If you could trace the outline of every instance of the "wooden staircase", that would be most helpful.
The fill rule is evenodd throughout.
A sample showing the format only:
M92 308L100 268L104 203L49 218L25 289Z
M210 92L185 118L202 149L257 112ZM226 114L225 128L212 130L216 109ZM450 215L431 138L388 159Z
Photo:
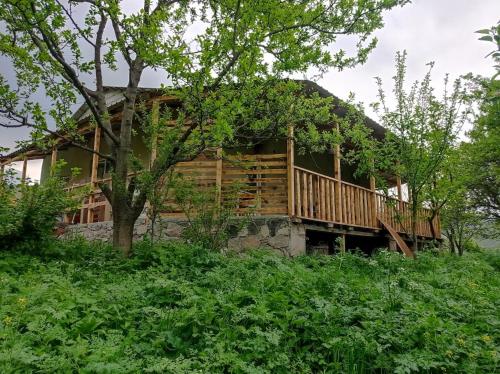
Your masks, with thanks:
M416 257L412 250L410 249L401 237L394 228L381 217L382 216L377 215L377 218L380 222L388 231L392 237L397 243L399 247L405 255L406 257L410 257L415 259Z

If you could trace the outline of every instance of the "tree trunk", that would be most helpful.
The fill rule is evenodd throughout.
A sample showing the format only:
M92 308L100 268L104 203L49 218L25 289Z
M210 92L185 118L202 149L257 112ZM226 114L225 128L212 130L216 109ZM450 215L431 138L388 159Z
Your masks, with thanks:
M117 215L113 214L113 246L120 249L125 257L129 257L132 252L132 248L133 232L135 219L126 214L122 213Z
M134 201L135 187L135 183L128 183L128 179L130 156L132 152L132 145L131 145L133 121L135 110L135 104L137 96L137 89L143 69L141 60L137 59L134 63L130 70L128 86L124 95L125 99L123 106L119 138L120 140L119 144L113 148L113 154L115 158L115 169L112 178L112 190L111 195L113 214L113 246L121 251L127 257L131 255L133 231L134 223L144 208L145 198L138 202Z
M452 236L453 235L448 235L448 237L450 248L450 253L454 255L455 253L455 245L454 240Z

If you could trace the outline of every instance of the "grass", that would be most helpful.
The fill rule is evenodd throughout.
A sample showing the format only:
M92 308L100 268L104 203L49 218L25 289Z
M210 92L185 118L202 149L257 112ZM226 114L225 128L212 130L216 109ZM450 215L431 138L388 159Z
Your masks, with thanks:
M141 372L182 373L267 373L450 372L491 373L499 371L499 252L470 253L461 258L442 254L422 253L416 262L393 253L383 252L369 258L351 254L336 257L318 256L287 259L260 250L243 256L224 256L191 246L171 243L157 246L152 250L147 243L138 244L135 258L128 260L119 259L107 246L80 242L60 243L57 256L41 258L10 252L0 252L0 372L51 372L116 373Z

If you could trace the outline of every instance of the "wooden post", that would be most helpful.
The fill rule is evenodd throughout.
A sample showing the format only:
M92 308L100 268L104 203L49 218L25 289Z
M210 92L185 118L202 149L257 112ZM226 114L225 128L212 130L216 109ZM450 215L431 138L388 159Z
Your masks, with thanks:
M87 213L87 223L92 223L93 219L93 208L92 204L94 203L94 190L96 186L97 176L97 170L98 166L99 158L98 154L93 153L92 157L91 180L90 185L91 183L91 193L89 196L89 201ZM100 127L96 127L94 133L94 143L93 148L94 152L98 152L100 148L101 131Z
M341 155L340 144L336 144L334 152L334 177L337 181L337 185L335 189L335 209L337 216L337 220L339 223L343 223L342 195L341 171ZM340 132L339 124L337 122L336 126L337 132L341 133Z
M21 179L21 183L24 184L26 180L27 172L27 164L28 158L25 156L24 155L23 162L22 172Z
M295 192L294 191L295 186L294 181L294 137L294 131L293 126L288 126L287 149L287 174L288 188L287 192L288 200L288 214L290 217L295 216L294 207Z
M53 175L55 165L57 161L57 148L55 145L52 147L51 160L51 169L50 174Z
M4 180L5 168L5 164L1 164L0 169L0 182Z
M222 199L222 168L223 166L222 161L223 163L222 156L222 148L218 147L216 151L216 192L217 196L216 197L218 206L220 207Z
M157 141L158 143L157 134L157 128L159 121L159 102L158 100L154 100L152 104L152 128L153 126L151 141L152 142L151 146L151 150L150 167L152 166L157 156Z

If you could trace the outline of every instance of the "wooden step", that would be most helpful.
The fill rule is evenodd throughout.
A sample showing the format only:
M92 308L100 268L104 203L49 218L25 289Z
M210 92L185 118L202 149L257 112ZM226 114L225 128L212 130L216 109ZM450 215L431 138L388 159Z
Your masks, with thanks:
M416 257L412 250L410 249L401 237L393 227L388 223L380 216L377 216L377 218L381 223L389 232L392 237L397 243L399 247L405 255L405 256L410 257L415 259Z

